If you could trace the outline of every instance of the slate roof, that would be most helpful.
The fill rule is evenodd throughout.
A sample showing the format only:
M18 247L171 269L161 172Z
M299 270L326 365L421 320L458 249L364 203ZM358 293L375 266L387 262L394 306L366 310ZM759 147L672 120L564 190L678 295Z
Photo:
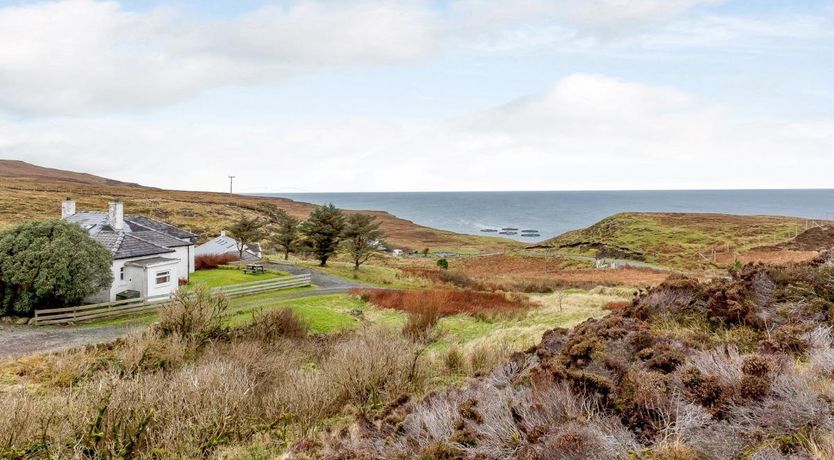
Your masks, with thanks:
M134 230L130 234L157 245L169 248L187 246L194 244L189 241L182 240L161 232L150 230L144 230L138 231Z
M221 235L200 245L195 248L195 256L206 255L217 255L229 253L240 254L237 245L237 241L233 238L227 236ZM245 245L243 259L256 259L260 248L259 244L255 243L252 245Z
M66 218L67 221L75 223L87 230L90 236L110 250L115 260L166 254L176 252L172 248L191 245L194 234L170 225L152 219L134 215L125 216L125 225L123 231L115 231L107 222L108 216L107 212L83 211ZM175 234L184 235L185 241L174 236Z
M196 239L198 235L175 226L144 216L133 214L127 214L124 217L126 223L133 227L143 227L147 229L165 233L176 238L183 239Z

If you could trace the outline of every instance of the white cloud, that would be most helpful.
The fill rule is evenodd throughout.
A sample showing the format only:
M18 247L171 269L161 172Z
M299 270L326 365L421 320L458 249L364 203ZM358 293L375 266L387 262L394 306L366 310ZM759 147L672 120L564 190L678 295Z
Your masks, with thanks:
M225 86L269 83L300 74L347 66L396 64L436 56L440 53L510 51L528 48L557 49L562 51L591 50L601 41L644 31L648 27L663 23L695 6L714 4L721 0L480 0L455 0L442 9L429 0L365 0L345 2L322 0L294 0L266 6L233 18L210 20L165 7L143 12L126 11L117 1L59 0L0 7L0 110L30 115L81 114L139 110L173 104L208 89Z
M233 20L209 22L183 17L173 10L161 9L140 13L125 11L118 3L87 0L65 0L0 8L0 107L24 113L68 114L112 110L129 110L168 104L196 94L205 89L224 85L269 81L308 71L349 64L384 64L412 59L430 53L435 45L430 17L418 3L380 2L325 3L312 1L298 1L285 8L268 6Z
M768 119L740 120L727 108L704 103L676 89L646 85L599 75L576 74L560 80L548 91L490 110L447 122L421 123L389 123L373 120L346 120L328 123L237 125L194 125L186 123L124 122L100 120L38 121L0 125L0 155L164 187L224 190L226 174L236 174L240 191L314 191L632 189L658 188L821 187L830 185L830 172L834 166L834 119L803 122Z

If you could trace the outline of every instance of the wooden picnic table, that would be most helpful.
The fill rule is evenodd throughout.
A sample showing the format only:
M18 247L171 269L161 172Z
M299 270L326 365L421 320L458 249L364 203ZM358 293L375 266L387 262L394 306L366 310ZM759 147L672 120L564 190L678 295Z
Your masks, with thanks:
M245 273L260 274L265 273L265 269L263 265L259 264L246 264L244 270Z

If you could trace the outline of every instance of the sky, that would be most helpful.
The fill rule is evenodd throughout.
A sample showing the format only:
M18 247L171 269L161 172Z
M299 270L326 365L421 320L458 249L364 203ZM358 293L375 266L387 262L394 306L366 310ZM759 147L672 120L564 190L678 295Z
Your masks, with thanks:
M0 1L0 157L166 188L227 191L229 175L235 175L235 192L294 192L834 188L834 2L809 0L358 0Z

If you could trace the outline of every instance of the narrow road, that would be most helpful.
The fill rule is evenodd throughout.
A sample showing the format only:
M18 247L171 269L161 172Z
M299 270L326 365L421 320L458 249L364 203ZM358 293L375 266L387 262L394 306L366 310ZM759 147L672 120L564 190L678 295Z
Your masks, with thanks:
M351 280L328 274L312 269L287 263L282 263L264 262L263 264L266 268L276 270L287 272L293 275L311 274L312 283L322 289L341 288L345 290L355 287L359 287L368 286L358 281Z
M0 326L0 360L35 353L56 351L81 346L110 342L126 334L135 327L127 326L106 326L96 327L92 326L60 327L55 326L49 327L21 326Z
M142 325L62 326L22 326L0 325L0 360L35 353L52 352L82 346L109 342L125 335L134 329L146 327ZM316 296L346 293L350 288L366 286L359 282L342 278L291 264L264 263L267 268L283 271L296 275L310 273L315 289L292 293L280 297L280 301L291 300Z

